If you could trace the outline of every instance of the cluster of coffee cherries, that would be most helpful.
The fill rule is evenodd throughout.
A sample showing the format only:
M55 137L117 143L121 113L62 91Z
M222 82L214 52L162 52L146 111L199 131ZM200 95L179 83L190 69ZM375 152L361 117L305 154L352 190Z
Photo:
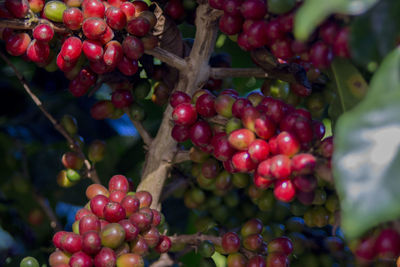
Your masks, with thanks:
M400 234L395 228L387 227L386 228L373 230L373 232L368 234L359 240L357 240L352 243L350 243L350 247L359 261L364 264L370 264L374 262L378 262L380 260L386 260L389 264L393 264L393 260L395 260L398 256L397 262L397 266L399 266L400 260Z
M296 197L304 203L312 202L314 198L314 192L318 185L317 180L313 174L317 163L317 156L322 158L329 163L333 150L333 137L322 139L326 131L322 122L312 120L310 113L303 109L293 107L279 100L269 97L265 97L259 93L252 93L246 98L239 97L236 91L230 89L222 91L218 98L206 90L200 90L191 97L183 92L176 92L171 96L170 103L174 108L172 118L175 124L172 130L172 137L179 142L190 140L204 154L213 156L203 163L201 169L202 176L212 184L220 174L221 164L227 173L249 173L253 175L253 181L256 188L266 189L274 185L274 194L277 199L286 202L290 202ZM316 150L315 155L306 151Z
M325 21L316 32L307 42L299 42L293 38L293 22L297 6L296 1L283 1L287 3L277 3L280 1L272 0L209 0L210 7L225 11L219 22L220 31L228 35L237 35L237 42L240 47L245 50L251 50L262 47L267 46L276 57L285 61L302 61L305 63L311 63L315 68L322 69L329 67L334 56L346 57L350 56L348 45L349 33L349 29L345 27L340 27L340 22L332 20Z
M75 151L68 151L62 155L61 162L65 169L60 171L57 177L57 183L62 187L70 187L76 184L81 178L81 172L83 168L84 164L84 155L79 152ZM78 127L76 119L72 116L68 115L64 115L61 120L61 124L67 132L69 134L74 137L78 145L81 147L84 145L83 139L77 135ZM99 162L104 159L105 149L105 142L100 140L95 140L89 145L88 152L88 159L93 163Z
M97 267L116 266L122 267L129 266L144 267L143 257L148 254L150 249L158 253L165 253L171 248L171 241L168 237L160 233L158 228L163 222L163 215L156 210L149 208L152 202L152 195L145 191L131 192L131 186L127 178L122 175L115 175L110 179L108 189L98 184L91 184L86 191L86 195L90 200L88 204L74 215L76 220L72 226L73 232L59 231L53 237L53 242L57 250L50 255L49 260L50 266L55 267L73 266L86 267L93 266Z
M71 94L77 97L82 96L95 84L99 75L117 70L127 76L133 76L139 69L139 59L143 54L145 49L153 49L158 43L158 39L150 34L157 21L155 15L148 9L148 5L143 1L126 2L121 0L112 0L108 1L94 0L79 1L75 0L61 1L50 1L46 3L40 0L32 1L42 3L30 8L27 0L6 0L4 7L0 8L0 18L8 18L12 17L23 18L30 14L32 20L38 20L39 24L32 30L31 34L6 28L2 30L2 38L5 42L8 53L14 56L22 56L28 60L36 63L41 67L45 67L48 71L59 69L64 72L66 77L71 80L69 87ZM61 31L59 25L55 30L50 22L61 23L65 30ZM56 30L59 36L54 36ZM127 97L123 95L115 98Z
M138 121L142 121L145 117L145 112L143 108L139 102L145 99L151 90L151 86L150 82L146 79L139 79L133 82L127 81L116 83L108 83L112 91L111 95L111 99L107 100L101 100L96 103L91 107L90 112L91 116L95 119L99 120L104 119L118 119L125 113L125 109L130 115L131 119Z
M227 266L250 267L271 267L280 266L282 267L289 266L289 257L293 250L293 245L290 239L286 237L281 237L270 240L268 243L264 242L262 234L263 230L263 225L261 221L257 219L251 219L243 224L240 230L240 235L234 232L228 232L223 235L221 239L221 245L215 249L228 256L227 257ZM204 246L208 245L211 243L206 241L201 245ZM202 251L210 252L210 249L207 250L203 248Z

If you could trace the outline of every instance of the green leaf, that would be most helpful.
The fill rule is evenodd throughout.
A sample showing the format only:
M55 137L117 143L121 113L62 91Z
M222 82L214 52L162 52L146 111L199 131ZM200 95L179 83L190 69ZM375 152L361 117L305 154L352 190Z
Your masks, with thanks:
M295 18L294 29L294 33L296 38L302 41L306 41L315 28L333 13L340 13L345 14L356 15L364 12L379 0L306 0L300 8L297 13Z
M400 34L400 16L397 15L400 13L400 1L396 0L381 0L376 6L365 14L356 18L355 19L351 26L350 44L351 48L352 59L356 62L362 65L367 66L372 63L372 67L378 63L391 51L395 48L398 41L397 39Z
M333 75L333 80L327 87L333 87L336 95L330 106L328 111L330 116L333 121L336 121L340 115L349 110L355 106L362 100L365 95L367 91L368 85L362 76L357 69L347 59L336 58L333 62L331 66Z
M399 174L400 168L400 48L398 48L388 55L372 79L367 96L355 108L341 116L337 123L335 142L335 151L333 159L333 167L336 186L341 202L342 227L346 236L351 239L362 235L365 231L378 224L398 218L400 214L400 195L398 191L400 184Z

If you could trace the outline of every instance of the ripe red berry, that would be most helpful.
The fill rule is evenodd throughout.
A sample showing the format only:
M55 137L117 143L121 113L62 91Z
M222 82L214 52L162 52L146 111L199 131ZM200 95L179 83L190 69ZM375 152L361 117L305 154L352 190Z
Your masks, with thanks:
M69 264L69 266L90 267L93 265L93 261L91 257L85 253L81 251L78 252L73 254L70 259Z
M108 7L105 13L106 19L107 24L113 29L118 30L122 30L125 26L127 22L125 13L119 8L111 6L112 7Z
M333 136L332 136L325 138L321 143L318 148L319 153L324 157L327 158L331 158L333 154Z
M255 140L255 136L253 132L247 129L239 129L234 131L229 135L228 140L231 146L236 149L241 150L247 150L252 142Z
M90 255L94 255L98 253L101 249L101 240L98 231L90 231L86 232L84 234L80 233L82 236L82 251Z
M222 236L222 239L221 244L224 251L229 254L233 253L238 252L238 251L240 247L240 239L238 235L236 233L232 232L228 232Z
M197 98L196 103L196 110L198 114L204 117L211 117L215 115L216 113L214 105L215 99L215 98L213 95L209 94L204 94Z
M100 218L104 218L104 207L109 203L109 199L106 196L102 195L97 195L90 200L90 208L93 213Z
M223 14L225 15L222 15L219 21L219 27L222 32L228 35L233 35L238 33L241 31L243 22L243 18L240 16L234 16L227 14Z
M126 36L122 44L122 49L123 47L124 54L127 58L136 60L140 58L143 55L144 51L143 42L142 44L141 40L133 36Z
M138 18L134 18L127 23L126 29L130 34L141 37L145 36L149 31L151 27L150 22L144 17L136 17Z
M400 234L394 229L392 229L388 228L381 231L375 242L375 248L377 253L380 258L389 259L395 259L400 253Z
M134 225L138 227L140 231L141 231L151 225L152 221L152 214L146 213L148 212L143 212L142 209L138 211L140 212L133 213L129 218L129 219Z
M133 102L133 98L132 94L130 90L118 89L112 93L112 97L111 100L113 104L116 108L123 108L127 107Z
M172 245L172 243L169 237L162 235L161 235L159 239L159 242L154 249L159 253L161 254L162 253L168 252Z
M165 9L165 13L173 19L175 20L179 20L182 19L185 14L185 11L181 1L179 0L169 0L165 6L164 11Z
M92 39L94 40L98 39L105 33L107 29L107 25L105 21L103 19L92 17L94 18L88 18L83 21L82 28L84 34L88 39Z
M268 243L268 253L280 253L284 254L288 256L292 253L293 249L293 245L290 239L286 237L280 237L272 240Z
M255 139L250 145L248 149L248 152L253 161L258 162L260 162L268 158L269 154L269 146L267 142L261 139Z
M337 23L333 21L329 21L320 26L319 30L319 34L321 38L326 44L333 45L333 44L337 38L337 35L339 31L339 27Z
M226 135L221 136L223 137L216 138L214 139L215 135L212 140L211 143L213 147L213 153L214 157L221 161L225 161L229 160L232 156L234 154L235 150L230 144Z
M125 231L125 241L133 241L137 237L139 233L139 229L129 220L127 219L125 219L118 222L123 228Z
M258 251L261 247L263 243L263 240L261 235L257 234L253 234L248 236L243 239L243 247L248 250L253 251Z
M100 60L103 56L103 48L101 43L97 41L88 39L84 41L82 47L83 52L90 62L91 61L96 61Z
M313 176L297 176L293 178L293 183L297 190L308 193L314 191L317 187L317 179Z
M125 75L127 76L131 76L135 74L138 70L138 64L137 60L130 59L124 56L123 56L117 66L119 71Z
M233 116L238 117L236 118L241 118L242 114L243 114L244 108L245 108L252 105L250 101L248 99L244 98L238 98L234 103L232 106L232 112Z
M344 58L350 58L351 54L350 53L349 41L350 33L350 29L348 28L344 28L340 30L333 44L333 51L335 55L336 56Z
M289 157L291 157L298 153L300 149L300 145L296 137L292 134L284 131L280 133L279 134L276 139L277 144L279 153L280 153Z
M187 94L181 91L175 91L171 96L170 98L170 102L171 106L175 108L177 106L182 103L190 103L191 101L191 97Z
M272 119L270 117L263 115L255 119L254 123L254 127L256 135L263 139L267 140L274 136L276 131L276 126Z
M312 154L304 153L303 153L295 155L292 159L292 165L291 169L294 174L310 174L313 172L316 165L316 159Z
M293 56L291 48L291 40L288 38L285 38L277 40L276 41L272 43L271 48L272 52L276 57L284 60L288 60L289 59Z
M240 9L241 7L242 1L240 0L226 0L223 9L225 14L226 13L235 16L240 15L241 13Z
M240 151L235 153L232 158L232 163L236 171L237 170L239 172L249 172L253 170L257 167L256 163L253 162L248 152L244 151Z
M55 247L58 248L62 248L62 246L61 241L62 241L64 237L68 232L64 231L58 231L60 232L56 232L53 236L52 241Z
M291 161L289 157L285 155L277 155L271 158L270 159L271 163L270 168L270 172L273 177L277 179L281 179L286 178L291 175Z
M241 12L244 18L246 19L250 19L259 20L263 18L266 15L267 11L266 5L264 1L258 0L245 0L242 5L241 8Z
M111 66L117 66L122 59L123 57L123 52L122 45L117 41L111 41L107 43L104 48L103 60L106 65Z
M197 113L195 108L192 104L188 103L182 103L175 107L172 113L172 117L174 121L174 123L179 124L177 125L189 126L196 122L197 118Z
M134 18L135 16L135 6L130 2L125 2L121 4L120 8L124 13L126 17L127 21L128 22Z
M61 47L60 54L63 59L68 62L73 62L77 61L82 51L82 42L79 38L75 37L69 37L69 38L65 40Z
M278 20L272 20L268 22L266 26L266 34L268 38L270 43L273 43L278 40L283 38L284 37L284 33L281 28Z
M254 173L253 182L256 187L262 189L266 189L270 187L274 182L275 181L269 178L266 178L260 175L257 170L257 172Z
M275 182L274 194L277 199L284 202L289 202L293 200L296 194L296 191L294 186L291 180L289 179L280 179Z
M128 195L124 197L121 202L121 206L125 209L126 213L127 218L128 217L139 210L140 203L139 199L133 196Z
M18 33L14 35L13 35L6 40L6 49L9 54L15 56L19 56L23 55L26 51L31 41L31 39L27 33Z
M79 8L75 7L71 7L71 8L66 9L63 14L63 22L65 26L71 30L79 30L82 26L83 19L83 14L81 10Z
M183 142L187 141L190 137L190 128L186 126L180 125L174 125L173 129L172 127L171 135L175 141L179 142Z
M190 138L192 142L196 145L200 147L204 147L210 144L210 143L212 136L212 131L210 126L207 122L201 121L197 122L191 126L190 133Z
M310 60L314 67L324 69L329 67L330 66L333 59L333 54L331 49L329 46L322 42L317 42L311 47L310 54Z
M105 7L102 1L96 0L84 0L82 4L82 8L83 14L85 19L89 18L93 18L95 17L103 19L105 14Z
M38 63L44 63L48 60L50 53L50 49L48 44L43 42L40 42L34 39L29 45L26 51L26 54L29 59L33 62Z
M69 253L74 253L80 251L82 248L82 240L80 235L71 232L67 232L61 241L61 245L62 249L63 250Z
M97 267L102 267L115 266L116 262L116 257L115 252L111 249L107 247L103 247L97 255L95 256L94 261L94 265Z
M54 31L51 26L50 26L46 24L38 24L33 30L33 38L39 41L44 42L48 42L52 39L54 35Z
M266 34L266 31L267 25L265 21L257 21L253 23L252 24L246 32L248 37L248 42L252 47L257 48L261 47L267 44L269 40Z
M97 216L93 214L87 214L79 220L79 234L82 235L87 232L90 231L94 231L99 232L100 230L100 222Z
M121 191L125 193L127 193L129 190L129 183L126 177L122 175L114 175L109 181L108 185L109 189L110 192L117 191Z
M106 220L109 222L117 222L126 218L126 213L124 209L121 205L121 204L114 202L109 202L104 208L103 212L105 220Z
M138 191L137 193L136 191L135 197L139 199L140 204L140 208L146 207L150 207L152 202L152 196L149 192L145 191Z
M17 18L23 18L28 14L29 8L29 2L26 0L6 0L5 2L5 6L9 12L10 12Z

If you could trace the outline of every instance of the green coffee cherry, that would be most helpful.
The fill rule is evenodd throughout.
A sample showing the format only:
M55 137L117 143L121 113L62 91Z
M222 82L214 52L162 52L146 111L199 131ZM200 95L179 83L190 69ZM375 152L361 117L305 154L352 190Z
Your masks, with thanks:
M66 174L67 178L72 182L74 182L79 181L81 177L79 173L79 172L75 171L77 170L71 169L67 169Z
M20 263L20 267L39 267L39 264L37 260L33 257L25 257Z
M63 13L66 9L67 7L63 2L59 1L51 1L47 3L46 4L44 8L44 13L46 17L47 18L52 21L57 22L62 22L63 20Z
M94 140L89 147L89 151L88 154L89 160L93 162L97 162L101 161L104 157L106 145L104 141L98 140Z
M74 135L77 134L78 128L77 121L73 116L69 115L64 115L61 120L61 124L64 128L70 135Z
M212 256L214 254L215 250L214 244L210 241L206 240L199 245L198 249L198 253L203 257L208 258Z

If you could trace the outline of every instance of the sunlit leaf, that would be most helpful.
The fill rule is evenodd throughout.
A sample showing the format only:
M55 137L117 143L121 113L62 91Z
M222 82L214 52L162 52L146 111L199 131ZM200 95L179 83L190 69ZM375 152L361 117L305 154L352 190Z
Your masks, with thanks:
M333 75L332 79L334 79L332 87L333 85L336 95L329 108L329 114L331 118L335 121L340 115L349 110L358 104L362 100L365 95L367 91L368 85L362 76L359 72L348 60L344 59L336 58L333 62L331 66Z
M400 180L398 176L400 172L400 54L400 47L388 55L372 79L367 97L354 108L340 117L337 123L335 142L335 151L333 161L334 174L336 186L341 202L342 227L347 237L352 238L358 237L370 228L386 221L392 220L400 216L400 195L398 191L400 187Z
M364 12L379 0L311 0L306 0L297 13L295 18L294 31L295 36L297 39L305 41L317 26L322 22L329 16L334 13L348 14L355 15L359 14Z

